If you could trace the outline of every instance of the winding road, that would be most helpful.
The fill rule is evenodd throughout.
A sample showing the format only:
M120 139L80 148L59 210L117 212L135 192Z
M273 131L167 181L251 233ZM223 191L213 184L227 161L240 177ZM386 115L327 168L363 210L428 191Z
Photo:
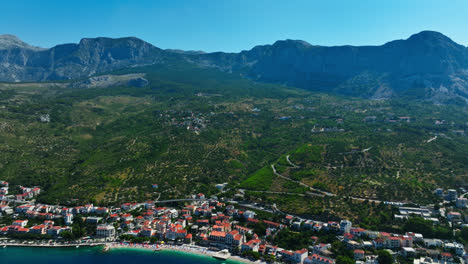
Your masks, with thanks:
M336 196L336 194L335 194L321 190L315 188L299 181L297 181L285 176L278 173L274 165L275 164L271 164L271 167L275 175L282 178L296 183L300 185L308 188L313 191L320 193L326 196Z

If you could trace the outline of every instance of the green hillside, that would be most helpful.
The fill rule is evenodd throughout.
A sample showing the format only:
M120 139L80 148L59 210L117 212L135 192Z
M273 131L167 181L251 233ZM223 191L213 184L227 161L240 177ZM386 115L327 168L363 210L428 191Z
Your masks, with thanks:
M0 180L7 180L13 185L39 185L45 190L38 200L55 203L71 200L113 203L122 201L187 197L194 193L217 194L216 183L229 182L231 187L255 190L290 190L301 194L305 189L283 179L277 179L269 166L274 163L280 173L314 186L338 194L384 199L409 200L417 194L418 199L430 199L430 193L436 186L453 187L468 182L466 173L468 138L455 131L464 130L468 121L466 109L454 106L438 106L424 103L408 104L396 101L370 101L342 98L281 86L256 83L210 69L203 69L185 64L175 63L169 65L135 68L114 73L145 73L150 85L142 88L121 87L77 89L63 88L50 84L0 85ZM287 154L300 168L294 169L284 160ZM362 120L375 115L375 121L367 122ZM410 116L409 124L398 117ZM437 139L427 143L423 142L437 135ZM444 124L436 125L435 120L445 120ZM151 184L159 184L159 189L152 189ZM51 122L41 120L47 114ZM367 148L372 148L365 152L358 152Z

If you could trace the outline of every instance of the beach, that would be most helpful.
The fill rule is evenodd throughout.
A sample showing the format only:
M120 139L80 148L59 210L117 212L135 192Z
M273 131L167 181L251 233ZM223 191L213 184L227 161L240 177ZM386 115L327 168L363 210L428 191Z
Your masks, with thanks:
M180 246L161 244L163 245L147 244L125 243L110 243L105 246L110 250L115 249L139 249L151 251L172 251L198 255L208 257L213 257L217 252L206 249L208 248L192 245L184 245ZM252 261L248 259L243 258L239 256L233 256L231 255L228 260L240 263L254 264L265 263L260 261Z

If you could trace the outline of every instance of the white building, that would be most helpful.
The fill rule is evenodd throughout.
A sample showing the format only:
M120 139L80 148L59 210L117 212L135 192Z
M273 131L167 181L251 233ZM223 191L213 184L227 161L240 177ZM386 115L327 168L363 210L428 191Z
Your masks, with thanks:
M64 218L65 224L67 225L71 225L73 222L73 214L66 214Z
M114 226L110 225L98 225L96 231L96 236L99 237L106 238L110 237L114 237L115 235L115 230Z
M341 220L340 223L340 232L343 233L349 233L352 227L352 222L348 220Z
M248 210L244 212L243 217L247 219L251 218L255 218L256 214L255 212Z

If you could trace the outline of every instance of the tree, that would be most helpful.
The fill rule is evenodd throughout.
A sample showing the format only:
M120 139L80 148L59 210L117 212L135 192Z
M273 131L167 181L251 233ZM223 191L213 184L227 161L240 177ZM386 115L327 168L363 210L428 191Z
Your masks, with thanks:
M377 259L379 264L389 264L393 263L393 259L391 255L388 251L384 250L379 250L378 253L378 257Z
M69 231L63 231L61 234L62 237L67 240L72 240L74 238L73 234Z
M355 263L354 260L347 256L338 256L336 259L336 264L353 264ZM380 264L380 262L378 263Z

